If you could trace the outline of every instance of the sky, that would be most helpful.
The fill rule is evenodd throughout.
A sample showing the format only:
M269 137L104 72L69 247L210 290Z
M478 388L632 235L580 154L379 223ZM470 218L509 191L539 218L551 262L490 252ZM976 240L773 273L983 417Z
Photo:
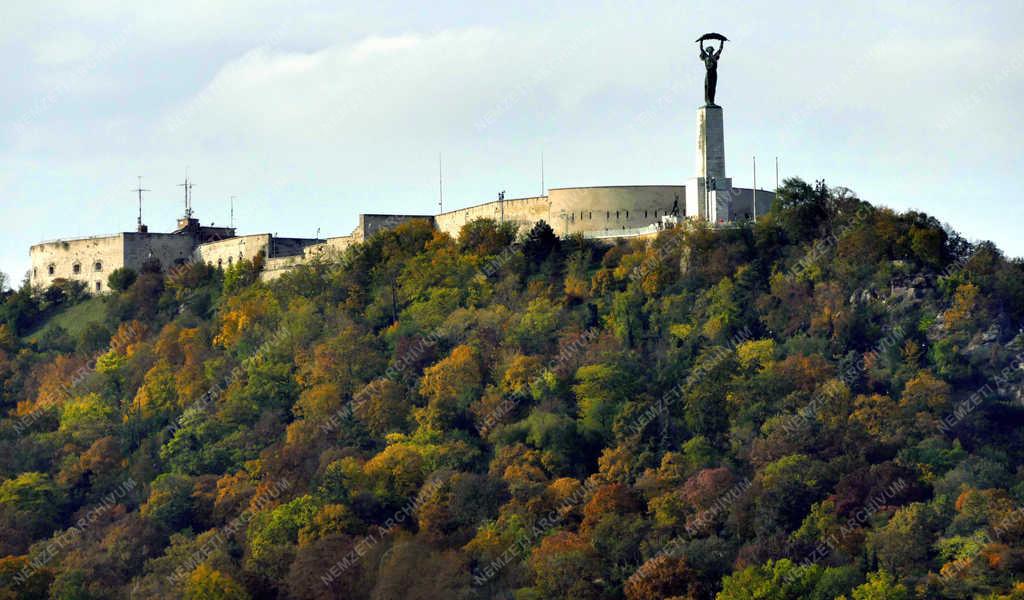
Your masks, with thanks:
M503 189L508 198L536 195L545 187L682 183L694 173L696 108L703 102L704 68L693 40L706 31L729 36L720 64L717 101L725 111L727 173L738 186L750 187L756 155L759 187L773 189L777 156L781 175L848 187L875 205L926 211L973 241L993 240L1010 256L1024 256L1019 175L1024 171L1024 42L1019 35L1024 3L1006 2L671 2L388 2L189 0L161 3L113 0L66 2L3 0L0 11L0 269L17 285L29 268L28 247L43 240L135 230L137 175L144 179L143 219L152 231L170 231L184 209L181 183L187 174L194 181L193 208L204 223L228 224L232 195L238 232L304 237L347 235L362 212L432 214L438 209L438 159L441 154L445 211L491 200Z

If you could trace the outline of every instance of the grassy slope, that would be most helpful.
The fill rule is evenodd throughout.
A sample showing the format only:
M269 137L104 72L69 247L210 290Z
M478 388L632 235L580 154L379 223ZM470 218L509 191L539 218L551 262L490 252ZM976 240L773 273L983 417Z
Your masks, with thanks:
M77 339L81 331L90 323L102 321L105 315L104 303L102 298L94 297L66 309L61 310L49 318L37 329L24 336L23 341L28 342L38 339L52 329L59 326L65 329L73 339Z

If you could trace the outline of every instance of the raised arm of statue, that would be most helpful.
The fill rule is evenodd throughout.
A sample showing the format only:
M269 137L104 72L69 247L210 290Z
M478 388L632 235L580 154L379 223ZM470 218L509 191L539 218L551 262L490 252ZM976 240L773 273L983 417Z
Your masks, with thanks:
M719 58L724 48L724 41L720 39L720 43L719 48L715 53L714 55L716 59Z

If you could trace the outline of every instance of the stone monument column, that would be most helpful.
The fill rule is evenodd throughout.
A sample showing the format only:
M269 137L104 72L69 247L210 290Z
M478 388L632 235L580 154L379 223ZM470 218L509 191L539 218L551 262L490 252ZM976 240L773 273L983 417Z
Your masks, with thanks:
M697 108L696 175L687 182L686 201L686 216L714 223L730 220L731 179L726 176L725 161L723 108L716 105L707 105Z
M720 34L710 33L700 37L697 41L700 46L700 59L704 62L707 72L705 82L705 104L697 109L696 176L688 180L686 194L686 216L714 223L730 221L731 181L725 174L724 121L722 107L714 103L717 83L717 66L726 38ZM709 39L720 41L718 50L703 45Z
M720 106L706 105L697 109L696 176L702 178L712 177L718 180L726 179L725 163L723 110Z

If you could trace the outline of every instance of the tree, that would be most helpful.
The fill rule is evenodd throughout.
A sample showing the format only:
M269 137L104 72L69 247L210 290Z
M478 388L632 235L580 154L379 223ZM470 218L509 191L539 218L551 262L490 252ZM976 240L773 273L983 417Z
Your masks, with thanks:
M122 267L112 271L108 277L108 287L117 292L125 292L135 282L138 276L134 270L126 267Z
M432 600L441 598L459 600L467 600L474 597L469 574L463 569L459 555L450 551L438 551L415 541L407 541L403 539L395 542L381 561L376 585L371 596L374 600Z
M191 477L169 473L164 473L156 478L151 485L149 497L140 509L141 515L172 531L176 531L188 525L192 514L192 500L193 482Z
M369 597L369 583L365 575L366 567L371 564L371 557L348 562L343 570L337 565L355 552L355 545L359 540L345 534L334 534L299 547L294 560L291 564L285 583L290 597L300 600L338 600L365 599Z
M225 270L223 285L225 294L231 294L251 285L257 281L264 264L264 259L263 254L258 254L251 259L242 259L231 265Z
M579 418L581 427L584 431L596 435L599 439L612 440L612 426L626 400L632 395L633 387L628 374L615 365L606 363L581 366L576 373L577 383L572 387L579 406Z
M220 571L212 568L205 563L197 567L189 576L185 589L185 600L247 600L251 597L240 584Z
M82 445L90 445L94 441L112 431L117 413L116 409L96 393L92 393L66 402L61 408L60 431Z
M788 559L782 559L777 561L769 561L762 565L748 567L725 577L722 582L722 591L716 596L716 600L832 600L851 589L856 583L858 576L856 570L850 567L826 568L816 564L797 565Z
M438 431L456 427L465 427L468 423L466 408L482 393L483 375L479 351L474 346L461 345L454 348L448 356L425 370L419 386L419 393L429 400L427 406L417 410L416 417L421 425Z
M647 561L626 581L624 590L627 600L662 600L669 597L688 598L703 598L703 588L698 575L683 559L661 554Z
M26 472L0 483L0 515L8 516L19 524L19 528L34 538L57 527L66 499L64 492L54 483L48 474L39 472Z
M760 531L769 532L777 530L792 531L798 527L807 511L820 496L828 484L828 476L823 464L805 455L793 454L782 458L764 467L754 482L754 498L757 505L756 525Z
M530 264L539 265L553 255L559 252L560 248L560 240L549 225L541 219L531 229L525 237L523 241L523 253Z
M868 547L877 557L878 565L890 573L900 576L909 576L923 573L927 570L937 532L942 524L941 516L933 506L918 502L906 506L898 510L883 528L872 532L868 539Z
M897 582L891 574L884 570L876 572L869 573L867 577L868 581L852 590L852 600L910 600L912 597L906 586Z
M461 251L474 253L482 257L497 255L508 249L515 240L516 232L516 226L512 221L499 223L493 219L479 218L471 221L462 226L458 238L458 246Z
M562 531L545 537L530 555L529 564L534 574L535 585L544 598L572 600L587 600L600 598L600 587L597 581L602 575L599 561L593 548L581 537L574 533Z

